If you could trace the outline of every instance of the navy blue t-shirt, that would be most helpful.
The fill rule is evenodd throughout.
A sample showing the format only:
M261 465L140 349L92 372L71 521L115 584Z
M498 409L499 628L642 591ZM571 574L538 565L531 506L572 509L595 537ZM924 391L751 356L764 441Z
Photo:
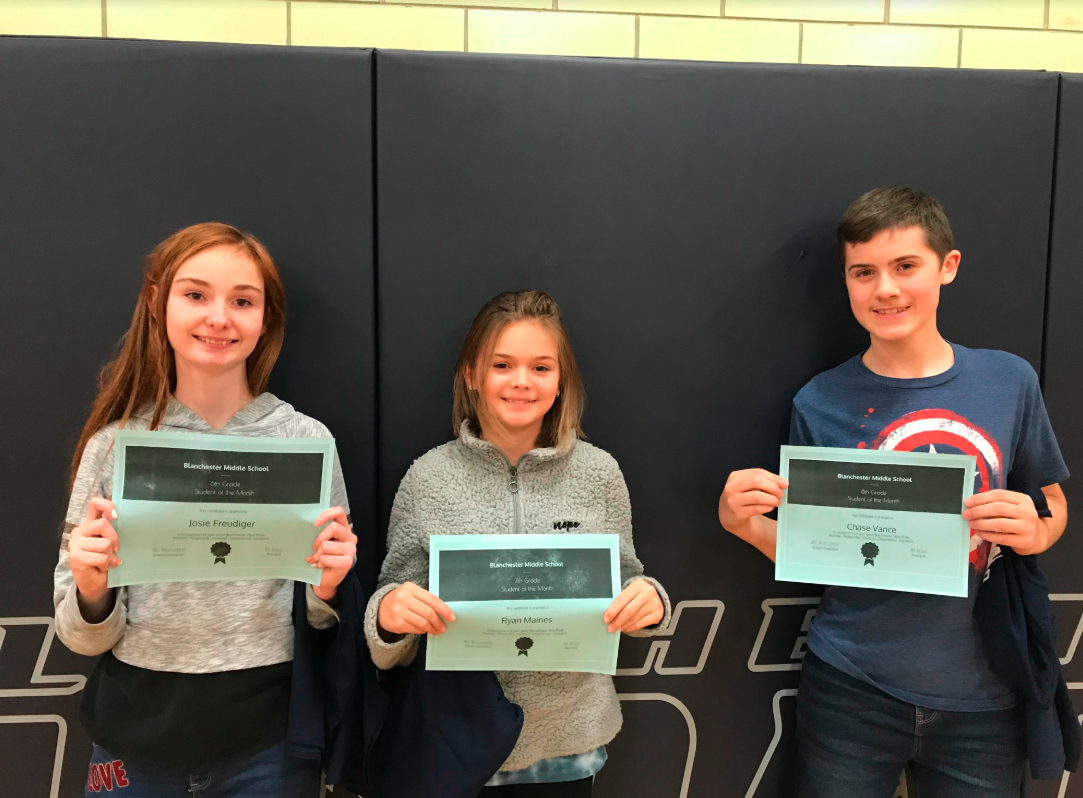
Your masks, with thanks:
M1052 431L1034 370L1022 358L997 350L973 350L952 344L956 359L949 370L933 377L906 379L882 377L869 370L858 356L814 378L795 396L789 443L799 445L932 452L975 455L977 462L976 493L992 489L1033 490L1063 481L1069 475ZM827 663L904 701L924 707L952 711L984 711L1014 706L1014 690L993 672L981 644L973 613L975 598L989 558L991 544L971 535L969 597L961 598L832 586L826 589L809 632L808 648Z

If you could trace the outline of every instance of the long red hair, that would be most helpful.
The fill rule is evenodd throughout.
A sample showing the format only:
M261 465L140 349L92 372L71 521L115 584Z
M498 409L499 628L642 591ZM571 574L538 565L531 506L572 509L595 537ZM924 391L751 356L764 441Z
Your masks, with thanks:
M99 376L99 392L84 426L73 456L69 486L73 484L84 451L89 440L106 425L119 420L123 426L135 412L152 407L149 429L157 429L176 384L174 352L168 340L165 322L167 300L174 277L182 264L197 253L215 247L230 247L241 251L256 264L264 281L264 332L246 363L248 388L254 397L263 392L282 346L286 315L284 288L270 254L255 237L223 223L201 223L184 228L162 241L145 259L142 286L129 329L122 339L119 356L104 367Z

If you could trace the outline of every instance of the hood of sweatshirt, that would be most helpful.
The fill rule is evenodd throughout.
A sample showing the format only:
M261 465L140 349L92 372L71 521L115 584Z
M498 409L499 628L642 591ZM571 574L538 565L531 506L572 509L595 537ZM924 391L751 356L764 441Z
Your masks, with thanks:
M461 445L477 454L484 461L496 466L499 470L504 471L514 464L521 467L529 463L541 463L554 461L565 457L571 453L578 442L578 438L573 435L562 445L558 447L540 447L533 449L526 453L518 464L509 463L505 455L493 443L481 439L471 430L469 420L464 420L460 426L458 440Z
M220 429L216 430L202 418L171 395L159 427L163 431L180 431L247 436L275 436L277 428L284 428L296 415L292 405L265 391L235 413ZM148 407L134 414L133 418L141 422L140 426L148 426L152 415L152 408Z

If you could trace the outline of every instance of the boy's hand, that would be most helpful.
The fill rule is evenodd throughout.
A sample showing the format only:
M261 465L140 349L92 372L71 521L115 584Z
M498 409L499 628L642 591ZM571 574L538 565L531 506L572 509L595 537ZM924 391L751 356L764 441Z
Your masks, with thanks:
M982 539L1002 546L1009 546L1019 554L1036 554L1048 549L1046 528L1038 514L1032 499L1027 494L1004 490L992 490L971 496L965 500L966 509L962 515L969 522L973 531Z
M746 524L752 518L769 512L780 505L784 489L788 487L788 481L761 468L735 471L730 474L719 501L719 520L724 528L732 532Z

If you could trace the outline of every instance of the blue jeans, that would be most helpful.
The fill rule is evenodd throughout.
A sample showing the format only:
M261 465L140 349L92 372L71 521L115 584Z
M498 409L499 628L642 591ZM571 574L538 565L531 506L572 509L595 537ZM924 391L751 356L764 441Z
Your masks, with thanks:
M798 798L891 798L905 766L916 783L921 798L1019 798L1025 763L1025 743L1022 717L1016 708L978 712L952 712L923 708L901 701L840 671L809 652L804 659L797 701L797 758L796 777Z
M591 798L594 776L568 782L536 783L519 783L484 787L477 798Z
M321 772L319 762L288 757L283 742L230 766L189 774L134 768L98 746L94 747L84 794L86 798L113 795L124 798L315 798L319 795Z

